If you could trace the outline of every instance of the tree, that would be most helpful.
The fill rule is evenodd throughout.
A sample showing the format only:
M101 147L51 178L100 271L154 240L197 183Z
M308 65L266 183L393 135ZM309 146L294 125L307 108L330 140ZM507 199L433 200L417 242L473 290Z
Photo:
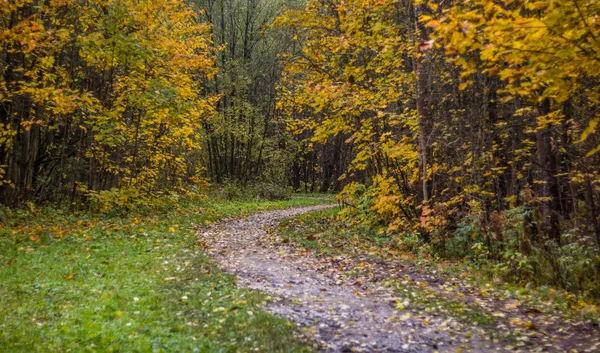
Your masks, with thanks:
M301 52L289 58L281 88L279 108L290 120L289 129L314 144L330 143L342 135L353 158L348 171L341 178L346 185L339 198L348 206L343 213L349 220L375 227L383 226L391 238L411 231L420 235L420 241L442 254L449 249L457 253L456 243L464 244L462 256L481 248L486 259L506 261L511 272L522 265L515 258L530 260L529 279L554 282L566 286L569 271L567 249L578 249L586 259L593 259L598 248L586 253L591 238L600 245L600 228L597 209L600 198L598 163L598 48L599 29L597 1L572 0L534 1L488 1L449 2L427 1L402 2L357 0L353 1L310 1L304 11L287 12L278 22L294 31ZM585 270L597 274L594 259Z
M153 194L161 189L177 187L199 176L199 169L189 157L199 148L196 132L201 121L212 109L210 99L202 91L202 82L214 75L213 50L208 35L209 26L195 22L195 15L181 0L136 2L128 1L64 1L50 2L24 1L3 6L0 12L2 36L0 100L2 129L0 167L3 182L0 198L4 204L17 204L29 200L47 200L71 204L91 197L102 203L125 203L129 200Z
M276 116L275 107L275 86L283 69L278 56L285 52L290 40L284 31L278 31L269 27L280 10L294 5L287 2L271 2L260 0L205 0L192 2L196 8L204 12L204 19L212 25L212 36L215 43L220 49L216 64L220 72L210 81L209 88L212 93L219 96L216 106L216 112L203 122L205 152L208 176L218 183L228 179L246 184L263 178L284 183L291 163L288 138L284 136L283 126Z

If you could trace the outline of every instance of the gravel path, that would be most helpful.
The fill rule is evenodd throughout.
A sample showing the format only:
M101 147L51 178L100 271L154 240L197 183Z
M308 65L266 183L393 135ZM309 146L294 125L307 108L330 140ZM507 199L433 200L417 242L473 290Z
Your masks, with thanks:
M506 351L488 339L482 328L467 327L450 317L433 316L411 311L395 296L393 291L377 283L354 281L336 266L336 258L319 258L299 247L282 241L270 232L282 219L333 206L321 205L261 213L242 219L225 220L202 230L200 236L207 252L224 271L238 275L240 285L272 294L266 309L274 314L282 316L300 326L303 334L324 352L451 352L469 351L474 352Z

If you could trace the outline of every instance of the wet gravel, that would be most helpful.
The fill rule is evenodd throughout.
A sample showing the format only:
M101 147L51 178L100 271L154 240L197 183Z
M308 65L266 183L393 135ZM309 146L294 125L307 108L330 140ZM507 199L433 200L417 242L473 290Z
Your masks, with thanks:
M202 230L199 234L207 252L224 271L238 275L238 285L269 293L271 295L266 307L269 312L286 318L300 327L299 332L319 349L328 352L450 352L465 351L476 352L507 351L490 340L483 329L462 324L452 318L412 311L399 301L404 299L394 297L394 291L378 282L354 282L337 266L335 258L316 257L312 252L280 239L270 232L282 219L330 207L332 205L321 205L261 213L242 219L231 219L222 221Z

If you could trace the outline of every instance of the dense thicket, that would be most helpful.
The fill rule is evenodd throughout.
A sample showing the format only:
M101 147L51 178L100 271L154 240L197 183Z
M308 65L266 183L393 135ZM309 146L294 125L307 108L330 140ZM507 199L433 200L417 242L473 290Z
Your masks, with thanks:
M300 48L293 40L290 31L283 28L273 28L272 23L285 9L302 7L299 2L283 0L279 1L253 0L194 0L192 5L203 13L203 19L212 25L212 35L215 46L222 49L216 55L216 65L218 72L210 82L207 89L218 98L215 111L203 121L203 154L208 176L217 183L246 184L266 183L291 184L293 188L308 191L328 191L332 189L341 190L341 185L336 180L342 174L347 164L337 162L345 160L340 154L342 150L341 141L308 147L305 136L292 136L286 129L285 118L276 108L276 88L284 68L281 57Z
M338 167L335 175L330 172L328 152L341 150L340 142L307 150L302 136L294 137L285 129L284 119L275 110L276 86L283 70L280 55L291 50L294 44L289 31L270 27L276 16L297 5L288 1L271 2L262 0L128 1L29 1L4 1L0 10L0 181L0 203L15 206L27 202L49 202L76 207L93 204L99 207L130 207L163 193L180 193L195 189L208 179L217 183L244 184L262 183L259 188L277 188L276 184L304 186L306 190L328 190L343 170L343 164Z
M214 74L213 57L208 25L198 24L195 14L180 0L138 2L105 0L75 1L4 1L0 3L0 175L0 203L12 206L28 200L77 203L91 198L102 204L126 204L161 190L181 187L185 183L199 181L201 167L194 155L199 148L198 130L201 119L213 109L202 83Z
M212 36L215 46L221 48L216 55L216 64L218 72L209 83L207 90L218 97L214 113L208 116L203 122L204 163L211 179L219 183L227 181L245 184L259 180L284 183L286 166L289 165L289 154L282 152L292 147L286 145L285 128L274 112L275 94L275 86L282 69L278 56L290 42L284 32L272 32L268 27L286 3L282 1L246 0L196 0L192 2L195 8L203 12L202 20L212 25Z
M286 115L296 117L291 129L298 134L311 134L312 141L334 141L343 136L347 150L353 150L353 163L343 178L347 183L341 196L350 219L375 226L386 226L388 234L406 242L416 238L421 245L441 254L473 257L482 260L497 260L500 273L543 282L547 281L600 295L600 212L600 157L596 127L599 121L600 35L600 4L597 0L505 1L400 1L330 0L310 1L304 10L289 12L279 20L280 25L293 29L302 50L289 58L279 103Z

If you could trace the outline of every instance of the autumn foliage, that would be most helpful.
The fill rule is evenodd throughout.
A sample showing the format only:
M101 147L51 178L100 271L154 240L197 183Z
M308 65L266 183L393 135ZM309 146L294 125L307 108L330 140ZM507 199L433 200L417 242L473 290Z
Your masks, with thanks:
M291 2L267 4L259 0L131 1L102 0L0 1L0 203L14 207L32 202L104 209L145 204L164 194L180 195L204 185L205 179L224 184L228 198L259 184L257 195L287 194L287 186L306 191L338 191L346 221L381 230L400 247L415 248L441 256L464 257L494 265L498 275L557 285L600 296L600 147L598 127L600 120L600 3L596 0L481 0L459 1L415 0L309 0L301 7Z
M0 199L3 204L15 205L27 200L48 200L72 204L93 200L100 206L132 203L163 190L181 187L185 184L199 182L201 167L193 157L199 146L199 122L211 109L211 98L203 93L203 82L214 74L212 47L207 24L198 24L197 14L189 9L183 1L69 1L5 1L0 3L0 151Z
M598 142L599 101L600 5L596 0L498 1L483 0L446 2L418 0L413 3L388 0L309 1L303 11L289 11L278 23L293 30L301 50L287 56L286 76L282 82L279 107L290 119L290 129L299 136L309 134L313 144L325 143L341 136L354 156L349 171L339 177L347 184L339 197L347 219L384 228L389 235L400 240L408 234L416 234L421 247L445 256L467 256L482 261L498 261L498 273L541 282L551 282L584 292L599 294L600 258L597 251L600 246L600 184Z

